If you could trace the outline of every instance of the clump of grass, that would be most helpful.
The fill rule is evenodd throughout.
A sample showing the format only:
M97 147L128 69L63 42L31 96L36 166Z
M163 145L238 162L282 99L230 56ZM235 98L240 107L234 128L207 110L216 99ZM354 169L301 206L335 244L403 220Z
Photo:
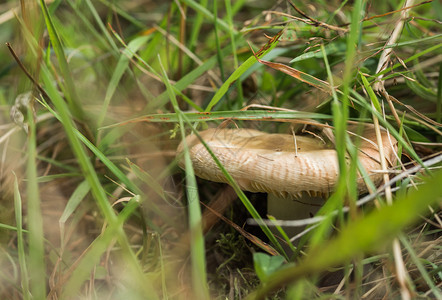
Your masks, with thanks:
M287 297L295 299L361 297L441 298L440 243L441 156L442 104L440 6L437 1L418 3L381 2L375 6L362 0L346 3L316 1L270 5L246 1L198 2L191 0L157 4L148 1L86 2L20 3L10 1L0 5L0 38L9 45L0 49L1 211L0 296L7 299L97 297L139 299L228 297L257 299ZM333 193L317 216L319 221L299 242L293 256L285 252L282 240L266 226L241 228L248 215L258 220L267 214L253 195L245 194L215 158L241 202L207 233L203 231L204 216L199 202L209 203L223 187L195 178L187 153L185 171L178 170L175 148L188 133L223 122L275 132L284 132L290 124L308 119L333 126L341 177ZM346 130L348 122L372 123L385 128L399 141L398 165L385 170L385 181L394 180L377 191L370 181L371 195L357 196L355 180L361 172L355 159L348 164L346 156L356 157L357 149L349 140ZM349 206L350 214L344 213L344 206Z

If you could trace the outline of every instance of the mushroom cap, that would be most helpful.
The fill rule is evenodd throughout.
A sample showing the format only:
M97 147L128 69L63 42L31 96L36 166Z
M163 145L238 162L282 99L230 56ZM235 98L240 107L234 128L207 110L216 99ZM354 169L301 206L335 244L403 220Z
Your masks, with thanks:
M289 134L271 134L251 129L209 129L199 133L227 171L237 182L241 189L253 192L265 192L284 197L300 197L303 191L311 195L328 195L333 189L338 179L339 169L336 150L324 144L320 139L308 136L296 136L297 151L295 151L294 136ZM208 180L227 183L227 180L205 147L194 134L190 134L186 139L196 176ZM369 173L374 184L378 185L382 182L383 174L379 172L375 173L373 171L381 169L378 147L376 143L376 135L373 126L367 126L364 131L362 140L359 147L359 159L365 169ZM391 164L395 163L396 140L387 134L386 130L381 130L385 156ZM360 193L368 191L362 178L358 178L358 190ZM184 147L182 141L177 150L178 154L182 152ZM182 169L184 165L182 160L178 163Z

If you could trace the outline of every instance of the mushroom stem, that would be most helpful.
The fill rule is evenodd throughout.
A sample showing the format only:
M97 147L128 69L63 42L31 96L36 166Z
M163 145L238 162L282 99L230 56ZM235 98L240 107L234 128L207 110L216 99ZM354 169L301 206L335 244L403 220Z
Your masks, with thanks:
M268 194L267 201L267 214L278 220L297 220L309 218L315 215L323 204L325 200L319 196L312 196L303 193L301 197L298 199L283 198L273 194ZM300 227L282 226L282 228L290 239L302 232L306 226ZM282 245L286 252L291 249L287 246ZM298 240L291 242L295 247L298 243ZM277 230L274 228L270 228L274 233L278 234Z

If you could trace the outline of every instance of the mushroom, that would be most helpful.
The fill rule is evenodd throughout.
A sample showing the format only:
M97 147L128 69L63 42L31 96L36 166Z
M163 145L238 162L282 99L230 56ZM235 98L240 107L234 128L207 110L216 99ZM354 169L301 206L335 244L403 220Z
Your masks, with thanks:
M309 136L297 136L277 133L271 134L251 129L216 129L212 128L199 133L227 171L236 181L241 189L252 192L260 192L269 193L268 202L268 213L281 220L305 218L316 212L323 201L333 190L338 178L339 169L336 150L331 145L327 145L318 138ZM227 183L227 180L205 147L195 134L190 134L186 139L195 174L203 179ZM359 147L359 160L377 187L383 181L383 173L373 171L381 169L375 131L373 127L367 125L364 129ZM384 154L390 164L394 164L396 159L396 140L381 129ZM363 179L358 177L358 192L363 193L368 191ZM177 149L178 154L183 152L183 141ZM182 160L179 167L183 168ZM293 229L289 234L294 234Z

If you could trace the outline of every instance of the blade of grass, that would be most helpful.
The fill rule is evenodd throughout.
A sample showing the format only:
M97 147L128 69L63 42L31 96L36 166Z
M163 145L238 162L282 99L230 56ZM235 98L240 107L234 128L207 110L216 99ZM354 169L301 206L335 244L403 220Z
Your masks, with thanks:
M418 58L424 55L434 51L442 47L442 43L440 43L423 50L419 50L419 52L415 54L404 60L403 61L404 65L405 64ZM403 67L404 66L400 63L396 63L396 64L376 74L374 80L376 80L378 75L382 75L391 71L394 70L399 67ZM416 43L420 43L421 40L416 40ZM400 44L393 46L396 47L401 44L399 43ZM439 35L439 39L442 35L442 34Z
M326 46L325 47L321 44L321 51L316 50L307 52L300 55L290 61L290 63L298 62L301 61L313 58L323 58L325 54L326 55L337 54L337 55L342 54L345 50L345 46L342 44L330 44ZM322 51L322 47L324 47L324 51L323 49Z
M103 24L102 19L99 15L95 8L90 0L84 0L87 6L92 14L94 18L96 23L100 29L101 30L101 34L104 35L108 43L115 52L118 52L118 48L108 31L106 30L106 26Z
M437 299L442 299L442 295L440 289L438 289L434 282L431 278L426 269L421 262L419 257L416 255L415 251L412 246L407 239L402 233L399 237L399 238L402 244L405 248L410 256L411 259L421 274L423 279L425 280L425 282L430 288L434 295Z
M338 8L331 13L328 17L328 18L325 23L330 23L337 13L341 11L344 6L345 6L348 1L349 0L344 0L343 2L342 0Z
M50 4L48 8L50 13L50 14L54 14L57 9L61 3L63 1L59 0L56 0L51 3Z
M118 87L120 81L123 75L126 71L128 67L130 59L132 58L132 53L136 53L148 40L151 36L141 36L134 39L128 43L127 47L121 55L115 68L108 86L100 113L98 117L97 127L101 127L107 113L108 107L113 96Z
M411 294L412 287L410 285L411 282L408 275L403 259L399 241L396 237L392 242L392 252L394 260L396 273L396 278L400 286L401 295L403 299L409 299ZM376 135L376 143L379 149L379 156L381 168L382 171L387 171L387 164L383 148L384 150L383 142L381 136L378 118L373 113L372 115L373 122ZM371 86L370 86L362 73L360 73L366 92L367 91L370 98L373 111L377 111L381 113L379 102ZM393 199L391 187L387 186L385 190L385 197L388 205L392 205ZM389 175L384 172L383 177L384 184L389 181ZM379 81L373 86L380 85L383 89L383 81Z
M106 155L109 155L110 150L110 146L118 142L119 139L125 134L129 132L133 129L134 125L127 125L129 126L121 127L117 127L113 128L110 130L105 134L103 136L100 140L98 147L97 147L99 151Z
M320 243L329 229L334 216L330 212L338 210L340 219L342 219L342 213L340 208L343 204L341 200L344 198L346 191L346 183L347 165L345 160L346 146L345 139L347 138L346 127L345 112L341 111L348 109L344 105L340 103L335 89L331 87L332 99L332 107L333 119L335 126L335 136L340 138L336 142L335 146L337 151L339 166L339 179L333 195L328 200L324 206L319 210L318 215L325 214L325 219L313 232L310 242L314 245ZM333 78L327 56L323 45L321 45L321 49L323 56L328 78L330 82L330 87L334 86ZM299 243L300 247L308 241L308 236L304 236ZM299 252L295 252L295 256L299 254Z
M15 216L17 231L17 252L19 260L20 273L22 293L23 299L28 300L32 296L30 292L29 285L28 267L26 262L25 243L23 236L23 232L22 211L22 201L19 189L17 178L14 173L14 206Z
M100 0L100 2L107 6L121 16L137 27L143 30L144 28L145 30L146 25L142 22L133 17L123 9L118 6L118 3L114 2L115 1L110 2L105 0Z
M78 171L76 168L66 164L60 162L54 159L49 158L39 155L37 155L37 159L41 161L45 162L52 165L70 172L70 173L74 173Z
M194 20L191 29L192 27L191 35L189 41L188 47L191 51L195 50L198 38L201 33L201 28L203 21L204 15L199 11L197 11L197 15L194 18ZM203 1L199 1L200 6L205 9L207 10L208 2L207 0L201 0Z
M413 73L406 74L414 80L410 80L407 78L405 78L405 82L408 87L417 95L422 99L433 102L437 103L437 96L435 92L435 91L430 88L426 87L416 79Z
M159 183L157 181L154 177L134 163L132 162L128 159L126 159L127 163L132 171L137 177L138 178L144 182L158 195L165 201L167 200L167 197L162 185Z
M340 175L340 184L345 184L347 169L345 158L346 148L346 126L349 114L348 109L350 87L354 71L354 67L353 63L355 58L360 32L361 21L363 10L363 2L360 0L355 1L353 9L349 35L347 37L347 48L345 62L344 74L342 87L343 91L342 95L341 102L334 100L332 106L332 110L334 118L335 132L335 139L339 165Z
M221 51L220 40L218 29L218 10L217 1L213 1L213 5L214 25L214 29L216 50L216 56L218 61L218 65L220 72L220 76L222 81L225 81L224 69L223 64L223 55Z
M287 234L281 226L274 222L276 221L275 217L271 216L268 216L268 219L274 223L272 224L277 230L285 241L293 253L295 253L297 249L295 247L290 239Z
M356 171L355 164L357 160L352 159L349 167L347 164L346 156L347 150L354 159L354 147L347 148L351 143L346 143L349 139L347 132L347 123L349 116L349 96L353 73L353 63L355 56L358 43L358 38L360 34L360 21L362 17L363 5L362 1L359 0L354 3L349 35L347 37L347 47L341 97L339 100L337 95L332 92L333 98L331 108L332 108L335 142L335 148L337 152L339 171L339 175L334 194L329 198L325 207L320 210L326 210L326 221L321 223L313 232L310 242L313 246L321 243L329 230L333 217L329 212L336 210L340 211L338 216L342 223L343 219L342 210L344 199L351 203L355 203L356 187ZM326 64L329 80L333 78L328 62L326 54L324 52L324 60ZM321 51L325 52L323 46Z
M74 126L72 129L77 138L107 167L119 180L123 183L135 194L140 194L141 192L135 184L133 184L131 180L108 158L93 144L81 133ZM60 121L62 121L60 114L51 108L45 101L41 100L40 103L47 109Z
M359 74L362 80L364 86L371 100L374 107L380 114L381 110L382 112L380 104L372 88L370 88L370 85L368 81L362 72L359 72Z
M180 80L175 83L174 88L178 91L182 91L190 85L204 73L213 68L216 64L217 60L217 56L215 55L210 58L200 66L197 67L193 70L184 75ZM167 91L166 91L161 94L153 101L148 104L144 110L146 112L151 112L152 110L163 106L169 101ZM230 47L227 47L222 50L222 56L226 56L229 50L230 52Z
M37 177L38 184L39 183L41 183L53 181L55 179L73 177L80 177L81 175L81 173L74 172L72 173L62 173L50 175L42 176Z
M66 85L67 90L67 94L64 96L67 98L71 112L78 118L82 121L84 113L81 106L75 87L69 68L61 41L52 20L45 2L44 0L40 0L40 4L46 24L52 46L57 57L61 72Z
M238 67L238 61L235 38L233 22L233 16L232 12L231 1L229 0L225 0L226 14L227 22L229 26L230 41L232 49L234 66L233 64L235 71ZM244 102L243 95L241 80L240 76L236 81L236 85L238 93L237 102L236 108L237 107L239 108L242 107Z
M319 79L311 75L281 63L276 63L263 60L256 58L260 63L270 67L274 69L289 75L292 77L297 79L314 87L329 93L332 87L325 81Z
M193 70L184 75L180 80L175 83L174 88L177 94L185 89L196 80L205 72L206 72L214 67L217 61L217 55L214 55L201 65L197 67ZM169 100L168 96L167 91L165 91L155 99L147 104L145 109L142 111L149 112L165 105ZM155 74L158 73L152 68L151 68L144 58L144 52L140 55L134 54L135 57L146 66ZM231 51L229 45L220 51L222 51L222 56L227 55ZM150 45L154 43L153 39L149 44ZM119 36L116 36L119 40Z
M15 226L8 225L6 224L0 223L0 228L3 229L8 230L17 231L17 227ZM28 231L23 229L22 230L22 231L28 233Z
M369 112L374 115L378 119L380 124L389 131L389 132L407 152L410 156L418 162L418 163L423 164L422 160L417 154L413 148L407 142L395 129L389 122L387 122L379 112L371 106L371 104L366 101L365 98L355 91L350 91L353 97L349 98L354 102L362 106Z
M206 16L204 17L208 18L211 23L213 23L214 19L214 17L212 13L207 9L198 3L193 0L184 0L182 1L188 5L188 6L192 8L200 14ZM220 28L227 32L231 31L227 23L222 20L218 19L218 21L217 21L220 26ZM235 35L239 33L235 31L234 30Z
M234 1L232 9L232 14L235 15L237 14L240 9L241 9L244 4L245 4L246 0L237 0L235 1Z
M156 30L152 33L152 39L145 49L140 52L140 56L144 62L151 61L156 59L156 56L162 47L164 47L164 36ZM167 31L167 27L169 26L170 20L170 16L176 14L177 6L175 5L171 5L169 13L165 13L161 21L157 27L159 27ZM154 30L155 27L152 28L147 30Z
M302 119L306 120L310 119L331 120L332 116L324 114L297 111L278 111L256 110L249 110L245 111L241 110L234 110L232 111L219 111L195 113L193 112L183 113L188 121L193 122L221 121L230 119L233 120L249 120L272 121L278 121ZM156 114L148 115L125 121L100 128L101 129L105 129L123 125L130 123L142 122L163 123L176 123L179 121L177 113L166 113L164 114Z
M44 64L41 69L41 76L46 88L47 95L49 96L58 112L59 116L75 156L79 164L85 178L88 182L91 188L92 194L106 220L116 231L116 237L123 251L123 254L127 262L127 266L138 280L143 281L144 275L132 250L126 235L113 210L108 200L105 192L92 165L90 160L85 151L78 135L74 124L70 116L68 108L66 104L58 92L53 85L53 81L47 68ZM95 265L89 265L81 272L90 272ZM146 288L146 293L152 293L154 291L147 289L146 285L140 284L140 287ZM81 279L85 280L89 277L86 276ZM80 284L76 284L75 287L79 288ZM75 294L75 291L69 291Z
M285 48L275 48L270 52L263 56L262 58L269 61L278 57L285 55L289 52L294 51L302 47L298 46L294 46ZM249 76L254 72L261 68L265 68L265 65L261 64L254 64L254 65L241 75L242 81L243 80ZM284 80L283 79L280 83L282 87L284 82ZM274 75L269 75L272 76Z
M65 2L71 7L76 15L76 16L86 27L89 34L90 32L93 36L94 40L96 44L101 46L104 47L110 51L112 51L111 49L111 45L109 45L107 41L103 36L90 21L86 15L85 17L84 11L78 2L70 1Z
M206 112L211 111L214 106L219 102L228 90L233 83L248 69L257 62L257 58L259 59L271 51L278 43L279 39L283 32L282 29L278 34L268 41L267 44L262 47L259 52L249 57L242 65L237 68L218 90L213 97L205 110Z
M437 90L437 99L436 116L436 120L439 124L440 123L442 122L442 61L439 65L439 72Z
M197 184L190 157L189 152L185 150L184 154L185 158L186 184L186 190L188 202L189 224L191 243L192 283L194 292L197 299L208 299L209 295L207 279L204 240L202 229L202 219L201 210L199 204L199 200ZM168 79L166 72L161 63L161 59L158 59L161 67L164 83L165 84L171 101L178 118L185 149L187 148L185 140L184 123L181 110L179 108L173 88Z
M36 157L37 153L36 146L36 127L33 110L30 106L27 111L28 123L28 149L27 153L28 157L27 164L27 193L28 197L27 202L27 212L29 232L28 236L29 242L29 267L30 289L33 298L38 299L46 299L46 265L44 255L44 243L43 220L37 176L37 170Z
M86 253L80 258L80 260L71 267L72 273L68 281L64 283L61 298L64 299L69 298L77 294L79 289L85 280L90 277L91 268L99 264L100 258L107 249L114 239L118 238L122 227L127 218L132 214L139 205L139 197L135 195L129 202L120 214L116 217L116 221L108 226L91 244L88 248ZM129 272L132 276L124 284L135 291L143 292L144 294L149 296L149 299L159 299L150 283L144 275L136 270L129 260L124 261L128 263L126 265L130 271Z
M414 190L406 196L401 197L391 206L385 206L378 210L372 212L364 218L351 222L341 230L338 236L329 241L325 241L317 245L311 249L305 259L295 266L290 266L281 270L276 273L255 292L249 295L247 299L263 299L270 292L306 276L316 274L329 268L348 261L361 253L369 253L380 249L394 238L402 229L416 221L419 217L419 214L427 210L427 206L437 202L442 196L442 172L438 172L431 177L427 178L425 184L421 185L418 190Z
M67 220L72 214L76 209L81 202L89 192L90 191L90 187L88 182L86 181L82 181L77 187L74 191L66 204L65 208L59 220L60 230L60 234L62 243L61 243L63 246L64 232L64 226Z
M180 92L189 84L195 80L200 74L196 75L195 72L191 72L178 82L176 84L178 87L173 86L175 93L180 95L186 102L197 110L199 111L203 110L200 107L183 94ZM132 56L136 57L147 69L157 77L161 78L157 71L152 67L139 55L129 49L121 37L111 28L114 35ZM167 95L167 90L157 98L150 103L155 103L154 106L156 107L161 106L166 102L168 101ZM207 64L203 63L200 67L204 68L198 68L194 71L198 70L201 73L209 70ZM151 111L153 108L149 103L143 111ZM190 82L189 83L189 78L192 78Z
M151 176L151 175L132 162L128 159L126 159L127 163L130 167L131 171L134 173L137 178L141 180L149 186L152 190L155 193L165 202L169 203L168 201L170 200L164 190L162 185L159 184L156 179ZM173 226L175 225L165 213L158 207L156 203L149 202L148 207L149 205L149 210L153 211L167 223ZM155 224L151 224L150 227L153 228L159 228ZM163 178L160 175L159 178Z

